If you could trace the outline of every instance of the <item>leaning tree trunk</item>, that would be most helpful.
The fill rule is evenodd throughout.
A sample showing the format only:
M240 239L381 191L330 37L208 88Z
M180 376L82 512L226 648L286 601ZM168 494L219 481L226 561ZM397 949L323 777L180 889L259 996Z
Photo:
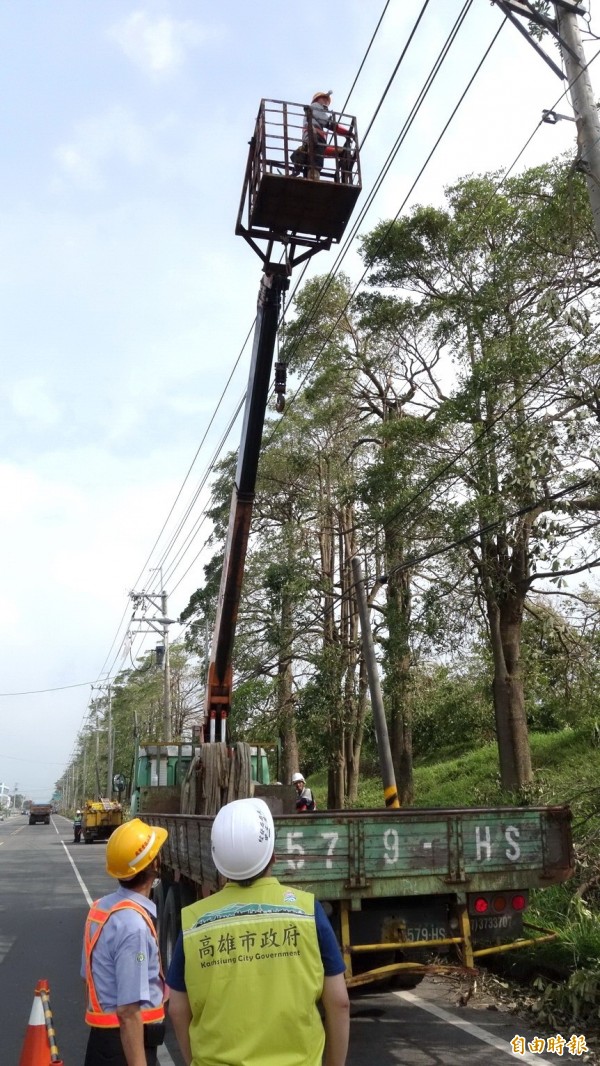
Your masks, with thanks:
M514 531L511 548L506 537L498 535L494 545L489 539L484 542L483 562L486 564L483 585L490 631L490 639L494 668L492 687L499 758L501 784L504 789L513 791L529 787L533 778L524 696L520 651L525 598L528 586L528 543L531 515Z
M402 549L396 533L386 531L386 564L388 573L386 619L388 633L386 648L384 693L388 711L390 732L390 743L398 793L401 805L411 805L414 794L412 741L412 716L408 691L410 675L410 649L408 637L410 631L411 611L411 589L409 572L396 570L403 557Z
M343 804L345 791L343 745L341 752L338 741L343 721L343 701L341 687L340 642L335 610L336 599L334 586L337 555L337 531L335 527L329 464L327 458L321 457L319 463L320 519L319 541L321 569L323 617L322 632L322 683L329 711L327 722L327 762L328 772L327 805L329 809L339 809Z
M292 774L300 769L295 716L295 703L293 691L293 675L291 651L292 645L292 600L288 589L284 587L282 595L281 618L281 636L277 691L277 715L279 723L279 731L282 747L282 765L280 773L284 782L291 781Z

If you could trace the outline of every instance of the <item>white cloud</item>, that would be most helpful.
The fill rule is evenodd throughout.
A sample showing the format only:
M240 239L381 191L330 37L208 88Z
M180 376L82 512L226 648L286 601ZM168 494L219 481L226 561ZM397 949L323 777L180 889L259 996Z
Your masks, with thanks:
M138 166L147 160L149 151L149 140L145 131L125 108L115 106L104 114L75 125L73 140L56 148L55 156L64 174L77 184L87 189L96 190L103 186L101 164L114 159L123 160L133 166Z
M47 383L42 377L32 377L16 381L10 389L9 398L13 412L19 417L40 428L44 428L55 425L59 422L61 415L61 409L46 391Z
M152 20L144 11L136 11L112 28L111 35L117 42L126 56L143 71L153 74L162 74L169 73L181 67L185 61L187 49L202 43L208 38L208 34L199 24L189 21L177 21L166 18Z

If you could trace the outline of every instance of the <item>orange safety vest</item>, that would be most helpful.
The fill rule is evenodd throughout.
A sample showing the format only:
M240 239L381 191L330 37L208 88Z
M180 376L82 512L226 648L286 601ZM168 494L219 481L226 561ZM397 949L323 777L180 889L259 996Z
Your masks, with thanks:
M92 973L92 953L104 926L112 914L122 909L131 909L140 914L150 929L158 948L157 934L152 921L147 911L133 900L122 900L108 910L98 908L98 901L92 904L86 921L84 937L84 945L86 964L86 978L88 993L88 1008L85 1015L85 1020L88 1025L101 1028L116 1028L120 1026L119 1018L116 1012L107 1012L103 1010L97 995ZM143 1008L140 1012L144 1024L163 1021L165 1015L164 1004L157 1007ZM164 984L164 979L159 953L159 968L160 976ZM96 931L92 934L92 924L97 924Z

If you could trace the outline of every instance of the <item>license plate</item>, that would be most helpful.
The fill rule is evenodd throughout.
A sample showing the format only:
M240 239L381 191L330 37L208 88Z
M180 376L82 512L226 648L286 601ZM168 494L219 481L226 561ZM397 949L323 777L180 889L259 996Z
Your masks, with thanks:
M446 927L442 925L427 924L420 926L414 925L406 927L405 934L406 940L410 942L432 940L446 939L450 935Z
M470 916L472 939L508 938L521 935L522 931L522 915L512 913L500 915Z

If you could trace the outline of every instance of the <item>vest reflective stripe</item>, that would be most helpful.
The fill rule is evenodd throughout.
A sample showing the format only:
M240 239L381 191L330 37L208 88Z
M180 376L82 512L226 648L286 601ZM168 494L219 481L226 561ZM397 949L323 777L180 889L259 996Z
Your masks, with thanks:
M158 947L158 940L154 925L146 909L133 900L122 900L108 910L101 909L96 901L90 909L86 922L84 936L84 945L86 965L86 979L88 994L88 1008L85 1015L85 1020L88 1025L99 1028L115 1028L120 1026L120 1021L116 1012L104 1012L97 995L92 972L92 954L104 926L113 913L123 910L134 910L144 919ZM163 1004L157 1007L140 1009L143 1024L162 1021L165 1015ZM159 967L160 977L164 980L159 953ZM98 926L92 934L92 925Z
M262 878L246 889L232 883L216 894L182 909L186 988L192 1012L190 1028L192 1066L213 1066L235 1062L237 1066L321 1066L325 1036L317 1005L322 992L324 975L314 916L314 895L279 884L275 877Z
M85 1020L87 1024L96 1028L117 1028L121 1025L117 1014L104 1012L97 1013L88 1009L85 1015ZM140 1013L144 1024L148 1024L154 1022L161 1022L165 1016L164 1006L153 1008L141 1009Z

